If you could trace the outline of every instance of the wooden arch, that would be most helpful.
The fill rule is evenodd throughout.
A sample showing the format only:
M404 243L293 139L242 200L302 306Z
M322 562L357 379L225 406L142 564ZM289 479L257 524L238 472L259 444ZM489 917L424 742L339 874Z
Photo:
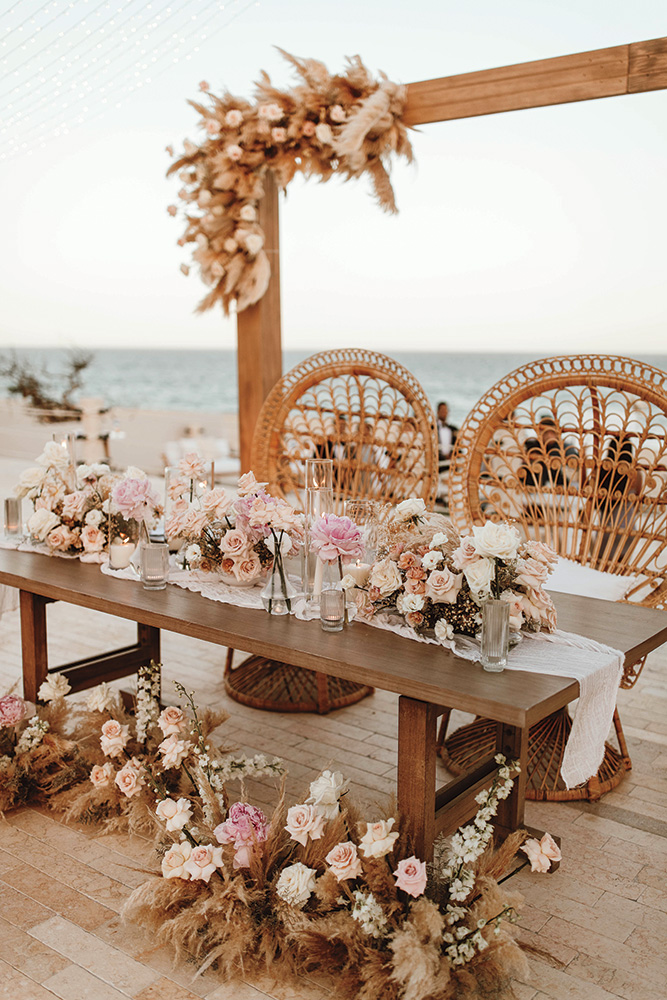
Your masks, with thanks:
M657 39L409 84L404 122L411 126L510 111L667 89L667 37ZM265 249L270 258L272 274L267 292L261 300L237 316L238 353L239 432L242 470L248 471L254 427L262 404L282 374L281 345L279 236L279 193L269 170L265 180L266 193L259 206L259 221L265 233Z

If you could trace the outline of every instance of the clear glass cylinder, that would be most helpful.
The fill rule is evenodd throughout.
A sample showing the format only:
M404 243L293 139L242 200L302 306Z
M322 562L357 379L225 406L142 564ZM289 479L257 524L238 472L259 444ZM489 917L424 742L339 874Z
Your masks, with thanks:
M294 609L294 602L298 594L296 589L292 584L288 576L281 555L274 558L273 566L266 583L261 593L261 600L266 610L271 614L280 616L291 614Z
M320 618L323 631L340 631L343 629L345 617L345 596L343 591L330 589L322 592L320 600Z
M126 569L130 564L139 541L141 526L140 522L131 518L126 518L117 512L110 512L108 522L108 539L109 569Z
M305 466L305 487L307 491L314 490L333 490L333 459L306 459Z
M304 587L304 592L309 603L316 607L319 602L319 597L322 587L325 570L315 551L311 550L310 541L310 527L315 520L324 514L333 513L333 491L330 487L319 489L308 489L306 493L305 542L303 547L304 559L303 579Z
M5 536L16 538L22 535L22 508L21 499L14 497L9 497L4 499L4 530Z
M506 667L509 649L509 617L510 607L507 601L495 599L489 599L482 605L481 654L480 661L484 669L490 672L501 672Z
M143 541L140 546L140 566L141 578L144 589L155 590L165 589L169 572L169 549L167 543L158 542L156 543Z

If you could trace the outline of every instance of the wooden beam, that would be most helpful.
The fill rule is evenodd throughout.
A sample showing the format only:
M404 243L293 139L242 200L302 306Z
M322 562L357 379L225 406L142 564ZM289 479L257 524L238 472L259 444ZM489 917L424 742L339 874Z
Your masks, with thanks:
M272 273L267 291L259 302L240 313L237 318L238 413L241 471L246 472L251 468L251 446L256 421L264 401L282 373L279 242L279 192L271 172L267 171L264 180L265 193L259 204L259 222L265 234L264 248L269 258Z
M414 125L601 98L667 88L667 37L625 45L408 84L408 93L404 119L405 124Z

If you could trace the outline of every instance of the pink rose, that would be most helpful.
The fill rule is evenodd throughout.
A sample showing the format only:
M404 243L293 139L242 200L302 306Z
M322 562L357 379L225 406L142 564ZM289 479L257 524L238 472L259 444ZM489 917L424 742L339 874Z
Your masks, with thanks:
M542 589L528 589L526 593L518 596L520 597L521 608L527 619L537 620L542 625L546 626L549 631L553 631L557 628L556 611L552 601L548 594Z
M102 765L94 765L89 776L91 782L96 788L109 787L114 776L114 770L113 766L109 761Z
M231 557L237 557L242 556L249 550L250 544L250 540L246 534L240 528L236 528L228 530L220 541L220 548L223 553Z
M81 532L81 540L85 552L102 552L106 541L104 533L98 528L92 525L87 525Z
M158 749L162 756L162 765L165 770L179 766L187 757L193 745L190 742L182 740L178 740L176 734L172 734L159 744Z
M0 729L7 728L15 725L23 719L27 713L27 706L23 699L13 694L9 694L0 698Z
M243 474L238 481L238 493L241 498L260 491L264 487L268 485L268 483L258 483L254 474L251 470L250 472Z
M135 757L132 760L126 763L123 768L116 773L115 779L115 783L123 794L130 798L138 794L145 783L145 779L141 771L141 766Z
M287 139L287 129L280 127L274 127L271 131L271 137L273 142L277 144L283 144Z
M519 559L517 563L517 574L514 581L515 585L522 585L531 588L540 588L545 581L549 573L549 567L543 562L534 558L530 557L526 559Z
M527 855L531 865L531 870L543 873L547 872L551 866L552 862L556 862L560 861L562 857L561 852L557 845L549 833L545 833L539 842L536 838L529 839L519 848Z
M403 552L398 556L397 564L400 569L407 570L414 568L420 568L420 559L414 552L409 551Z
M74 532L65 525L61 524L52 530L46 537L46 541L49 546L56 551L66 551L70 548L76 546L79 541L80 535L76 532Z
M261 573L261 563L257 555L254 552L234 562L233 571L234 575L239 582L248 582L258 577Z
M181 475L190 480L198 479L204 476L206 472L206 464L202 458L195 452L190 452L185 455L178 464L178 468Z
M479 557L472 538L471 537L461 538L459 546L452 554L452 561L455 568L460 570L477 561Z
M222 519L229 510L232 504L232 500L227 496L224 488L217 487L208 491L203 497L201 502L202 508L211 519Z
M129 726L123 726L114 719L110 719L102 725L100 742L102 750L107 756L114 757L119 756L127 743L129 738Z
M347 517L333 514L324 514L313 522L310 531L311 546L321 560L331 562L341 558L348 562L362 557L364 553L364 547L362 534L358 526Z
M87 497L84 491L77 491L72 493L66 494L63 500L63 509L62 516L66 518L76 519L82 514L87 502Z
M414 565L407 569L406 574L406 578L408 579L420 581L426 579L427 574L423 568L418 565Z
M173 706L167 706L161 713L157 721L165 737L178 733L183 729L186 720L183 712L179 707Z
M237 128L243 123L243 115L241 111L237 109L232 109L227 112L224 119L227 126L231 128Z
M427 883L426 864L413 856L400 862L397 868L393 873L396 878L396 887L403 890L413 897L417 897L423 894Z
M159 498L153 489L148 479L140 479L128 477L121 480L112 490L112 500L115 507L124 517L142 521L149 520L160 506Z
M362 865L357 853L357 849L356 845L350 842L338 843L327 855L325 860L338 881L356 878L362 874Z
M186 871L190 874L191 879L196 880L202 880L208 883L212 874L216 869L223 867L222 855L221 848L210 845L197 845L199 846L193 847L189 857L182 867Z
M306 120L303 125L301 131L302 136L309 138L314 136L316 128L315 123L309 120Z
M290 808L287 813L287 822L285 828L291 838L305 847L308 839L315 840L322 838L324 826L324 816L312 805L300 804Z
M206 512L195 507L191 507L188 511L184 518L183 532L188 536L193 537L199 536L208 522L208 518Z
M425 590L426 596L430 598L433 603L444 603L455 604L462 586L463 578L462 574L454 574L447 568L443 568L445 569L432 571L428 577Z
M414 579L406 578L404 585L404 589L407 594L413 594L426 595L426 584L424 580L420 579Z
M537 541L528 541L523 547L528 556L545 564L551 567L556 565L559 558L557 553L549 546L544 543Z

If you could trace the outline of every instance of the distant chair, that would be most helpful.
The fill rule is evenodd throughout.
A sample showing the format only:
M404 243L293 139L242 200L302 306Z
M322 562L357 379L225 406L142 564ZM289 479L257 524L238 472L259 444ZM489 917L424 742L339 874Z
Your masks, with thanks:
M315 354L287 373L274 387L265 402L258 419L252 447L252 468L258 480L269 482L268 491L302 508L305 504L305 461L310 458L332 458L335 502L340 512L345 499L372 498L381 503L397 503L409 497L423 497L428 507L433 507L438 483L438 459L434 412L420 384L406 368L384 354L358 349L341 349ZM225 671L225 686L230 697L254 707L279 711L315 711L323 713L358 701L372 690L363 686L254 655L232 670L233 649L229 651Z
M450 515L462 534L487 520L513 522L526 538L544 541L570 562L588 568L588 592L594 597L596 581L617 582L621 599L655 607L667 607L667 396L665 372L632 359L599 355L583 355L540 360L518 368L496 384L477 403L460 429L450 471ZM535 799L596 798L616 785L631 764L617 710L614 719L620 752L608 745L600 772L584 786L567 791L560 777L560 764L571 723L566 709L531 728L527 797ZM445 738L448 714L443 716L438 748L449 767L458 772L472 768L495 747L495 722L480 719ZM633 686L646 659L625 667L621 687Z

